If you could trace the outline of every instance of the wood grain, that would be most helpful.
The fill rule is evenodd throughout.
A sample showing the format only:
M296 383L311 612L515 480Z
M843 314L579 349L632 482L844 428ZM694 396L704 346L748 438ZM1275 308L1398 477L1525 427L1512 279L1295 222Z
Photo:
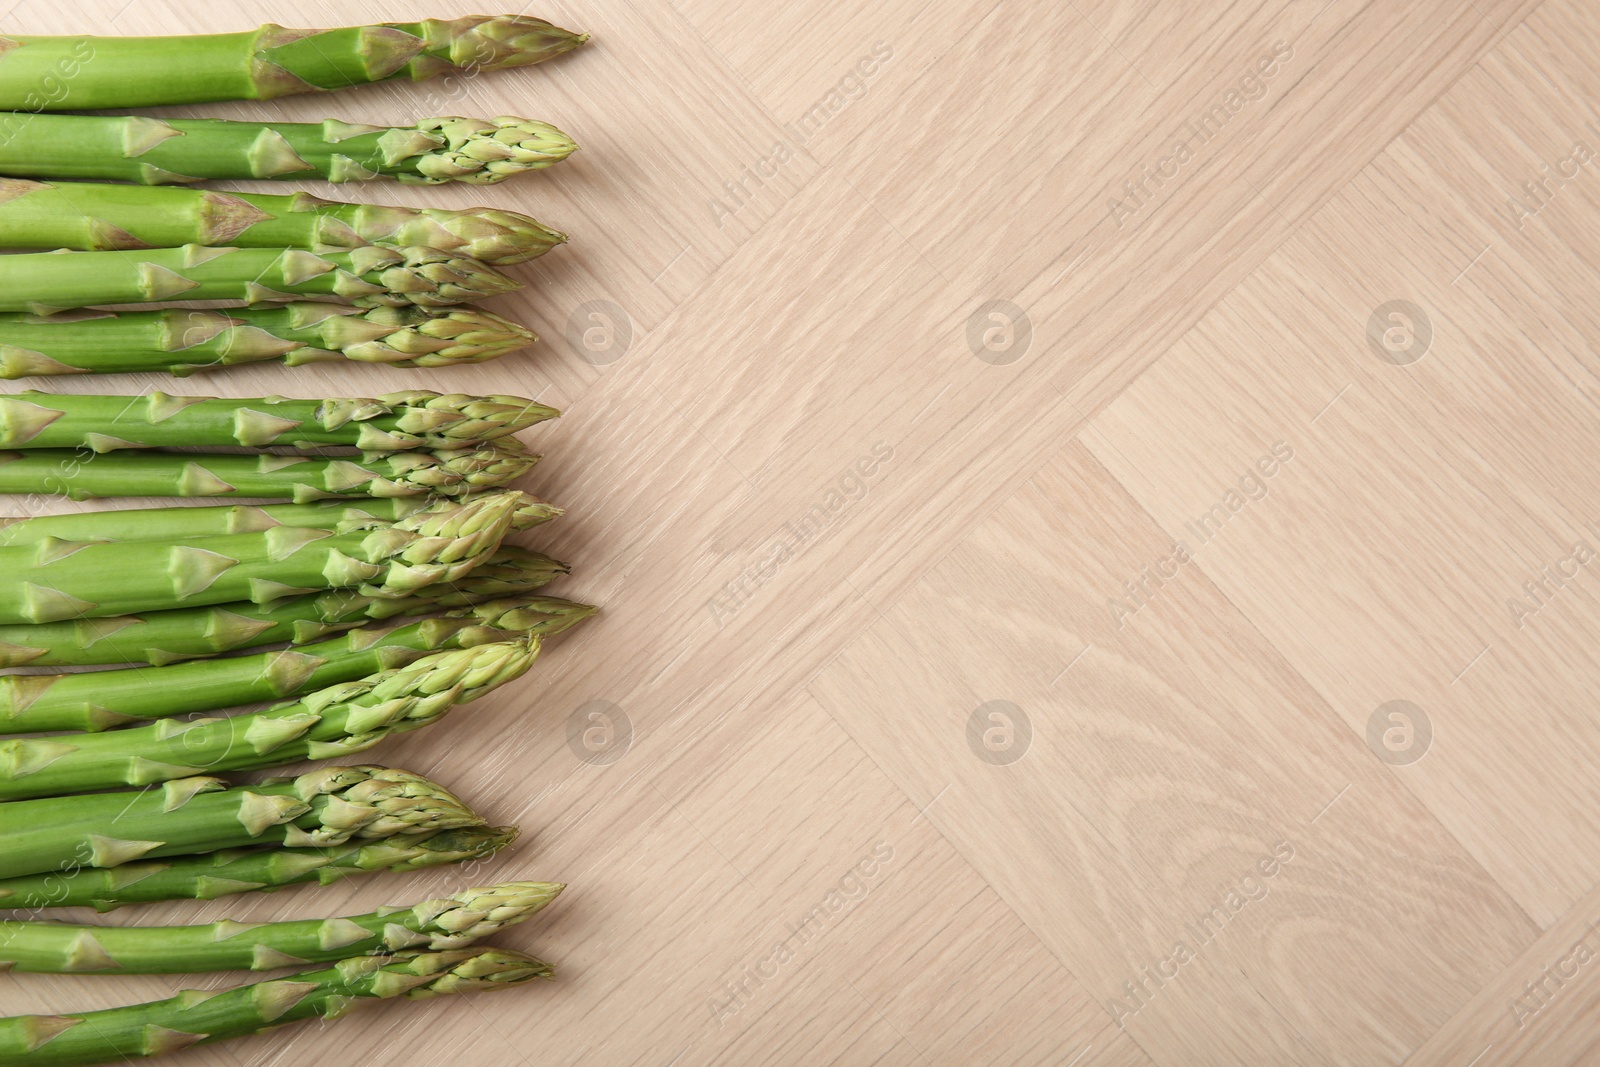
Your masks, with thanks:
M748 4L733 0L561 1L534 12L596 35L584 51L539 68L442 86L380 85L322 98L184 109L185 114L393 121L430 113L532 114L570 130L584 149L561 167L493 188L341 187L343 198L520 208L572 233L572 244L517 271L530 285L496 305L543 335L532 354L434 375L360 366L258 367L190 380L180 390L236 395L370 393L423 385L535 395L567 413L527 435L547 456L526 482L570 513L524 539L576 566L555 592L602 604L602 615L551 645L529 678L374 757L441 777L524 838L490 865L109 915L104 922L182 922L350 913L506 877L558 877L572 886L548 912L502 939L557 963L555 984L514 994L396 1007L173 1057L195 1067L403 1059L410 1064L1048 1064L1053 1065L1589 1063L1599 1037L1597 957L1600 730L1590 709L1600 606L1574 545L1600 546L1594 411L1600 399L1599 17L1579 0L1278 0ZM0 32L199 32L466 13L477 5L93 0L66 10L24 0L0 17ZM220 974L196 979L0 976L10 1011L65 1011L238 982ZM175 389L170 378L133 376L18 384L73 391ZM570 738L597 708L624 743L595 763Z

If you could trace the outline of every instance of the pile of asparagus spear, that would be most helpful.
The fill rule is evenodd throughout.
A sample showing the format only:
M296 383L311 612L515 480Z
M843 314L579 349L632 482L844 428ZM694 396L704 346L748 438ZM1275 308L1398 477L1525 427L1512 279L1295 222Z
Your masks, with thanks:
M390 736L423 728L529 671L544 642L596 610L543 592L568 566L505 539L560 516L561 508L509 486L540 458L516 435L560 413L528 398L413 389L374 397L313 398L17 393L0 395L0 493L23 497L25 517L0 520L0 668L26 668L0 675L0 912L0 970L80 974L299 969L288 977L116 1009L0 1018L0 1064L92 1064L146 1057L315 1017L335 1019L362 1001L502 988L552 974L537 958L479 941L538 912L564 888L556 882L512 881L358 915L186 926L77 924L45 918L55 908L125 906L330 883L353 873L414 870L489 858L515 838L424 776L355 759ZM408 208L195 188L210 178L492 183L562 161L577 146L553 125L523 118L430 117L396 127L51 113L275 97L399 78L459 77L550 60L588 39L530 16L478 16L325 30L281 28L196 37L0 37L0 210L0 301L0 378L149 371L183 374L235 364L348 360L422 369L481 362L532 344L532 331L470 303L518 288L499 268L541 256L567 239L529 216L497 208ZM236 498L222 503L64 513L47 502L123 496ZM235 776L312 761L288 777Z

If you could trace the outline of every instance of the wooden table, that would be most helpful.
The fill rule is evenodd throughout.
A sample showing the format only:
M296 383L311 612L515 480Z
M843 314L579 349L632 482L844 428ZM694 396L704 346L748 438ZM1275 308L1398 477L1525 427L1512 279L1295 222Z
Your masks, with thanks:
M357 366L261 367L192 380L68 379L46 388L353 395L417 386L528 393L568 412L528 435L548 456L526 484L571 512L527 539L576 566L555 592L601 603L604 615L551 646L535 675L438 728L377 750L379 759L440 776L524 839L490 866L110 917L151 922L341 914L501 877L557 877L572 887L547 913L503 939L556 962L557 983L515 994L397 1007L173 1057L177 1065L938 1064L1162 1065L1589 1064L1600 1032L1600 731L1594 711L1600 553L1600 159L1600 17L1582 0L923 2L760 4L715 0L557 2L534 12L595 34L583 52L528 72L180 113L390 122L414 115L524 113L556 122L585 147L564 166L492 189L304 186L326 196L524 209L573 234L571 245L523 269L527 291L495 304L544 335L533 354L435 375ZM180 33L466 13L480 4L20 2L0 32ZM64 1010L164 995L178 980L4 978L7 1010Z

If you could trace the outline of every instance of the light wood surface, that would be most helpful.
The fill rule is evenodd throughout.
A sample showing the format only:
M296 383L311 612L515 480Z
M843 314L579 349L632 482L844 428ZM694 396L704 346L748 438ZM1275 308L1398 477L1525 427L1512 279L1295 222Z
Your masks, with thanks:
M1600 277L1600 14L1581 0L1269 0L754 4L727 0L561 1L535 12L596 35L586 50L545 67L439 88L384 85L331 97L187 112L381 121L428 113L531 114L570 130L585 149L562 167L491 189L342 187L345 198L520 207L572 233L571 245L523 269L529 289L497 304L545 337L533 354L434 376L366 367L258 368L175 383L153 377L25 383L60 389L357 394L420 385L535 395L567 413L529 435L548 456L526 484L570 509L528 540L577 567L554 591L603 604L602 616L552 645L528 680L377 756L442 778L525 837L492 865L110 916L112 922L342 914L472 881L543 876L572 884L550 911L504 938L558 964L556 984L518 993L397 1007L173 1057L178 1064L1039 1064L1108 1067L1262 1064L1592 1065L1600 1054L1600 732L1592 708L1600 600L1576 545L1600 553ZM68 9L25 0L0 18L0 32L188 32L466 13L478 5L94 0ZM58 1011L165 995L184 980L0 977L7 1011ZM573 737L599 707L627 744L590 763Z

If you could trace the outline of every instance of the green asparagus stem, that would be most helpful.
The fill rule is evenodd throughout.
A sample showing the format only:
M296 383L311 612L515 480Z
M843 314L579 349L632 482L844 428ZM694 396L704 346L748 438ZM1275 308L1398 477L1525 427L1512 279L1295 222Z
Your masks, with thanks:
M139 616L87 618L34 625L0 625L0 666L73 666L146 662L159 666L198 657L286 642L301 646L373 620L422 616L497 599L525 596L571 570L567 565L527 549L502 545L485 562L462 577L423 588L408 596L395 598L342 589L256 604L247 602L147 612Z
M70 252L28 253L0 256L0 311L48 314L58 310L104 304L133 304L185 300L213 300L282 303L308 296L324 301L359 306L452 305L512 291L521 284L484 264L424 247L394 249L376 246L320 254L302 249L237 249L188 246L139 252Z
M122 451L100 454L70 449L31 449L24 451L0 451L0 493L61 495L76 500L125 495L200 497L288 498L300 503L350 496L459 496L502 486L526 473L540 459L513 437L466 449L383 452L334 457L305 457L268 454L222 454L152 451Z
M194 537L262 531L280 526L323 529L341 533L388 524L436 506L437 502L424 497L392 497L296 504L178 506L165 508L123 509L0 520L0 547L37 543L48 538L76 541L101 540L183 540ZM518 501L512 516L511 530L526 530L562 515L564 509L526 493L513 491Z
M541 256L568 238L525 214L485 207L463 209L417 208L333 202L300 191L290 195L254 194L162 186L46 182L0 178L0 247L22 249L133 250L187 245L307 248L317 252L338 251L367 245L426 246L492 264L520 263Z
M298 700L255 713L184 721L162 720L146 726L105 733L0 740L0 800L18 800L151 784L199 775L283 766L296 761L346 758L369 749L391 735L431 726L458 705L472 702L525 673L539 652L540 638L486 644L429 655L410 666L327 687Z
M373 841L353 841L322 848L251 848L133 862L109 869L82 868L65 873L36 874L0 880L0 908L37 910L56 907L86 906L104 912L128 905L180 899L211 899L252 891L268 892L290 886L315 882L325 886L351 875L381 871L402 872L487 859L516 839L516 827L467 827L426 833L400 833Z
M189 991L167 1000L134 1006L57 1016L22 1016L0 1019L0 1065L32 1067L71 1067L159 1055L195 1045L238 1037L309 1018L337 1019L361 1001L401 996L416 999L452 993L500 989L553 975L549 966L520 952L488 946L398 957L368 956L345 960L327 970L301 973L220 993Z
M298 302L281 305L220 311L180 309L114 312L101 310L68 311L46 316L16 313L0 314L0 378L165 370L180 377L204 369L277 360L291 366L338 360L427 368L484 362L532 344L536 335L522 326L471 305L441 308L395 307L358 308L324 302Z
M203 119L159 119L142 116L17 115L0 112L0 174L31 179L110 179L149 185L181 184L213 179L298 179L319 177L336 183L390 178L419 185L454 181L490 185L518 173L546 168L569 156L578 147L566 134L545 122L509 116L486 119L448 116L423 119L412 127L383 127L328 120L318 123L266 123Z
M558 895L563 884L519 881L463 890L448 897L341 918L250 924L227 920L207 925L155 927L87 926L17 920L0 921L0 970L40 973L194 973L230 970L262 971L409 950L437 951L463 948L534 915Z
M494 493L412 516L385 528L340 534L311 529L276 528L263 532L194 539L183 546L157 542L43 542L38 545L0 549L0 623L42 623L248 600L259 604L320 589L351 586L370 596L403 596L427 585L460 577L489 556L507 530L516 498Z
M0 38L0 108L31 111L117 109L241 99L271 99L291 94L328 91L395 78L414 80L513 68L539 63L579 47L588 37L524 15L477 16L330 29L294 29L268 24L249 31L217 35L162 37L19 36Z
M132 448L293 446L304 449L343 445L373 452L415 449L461 449L500 438L561 414L556 409L517 396L445 394L427 390L412 390L368 398L293 399L277 396L229 399L169 395L155 390L138 396L34 392L0 395L0 448L47 448L84 449L100 453Z
M166 666L91 672L0 676L0 734L70 731L96 732L142 720L169 718L299 695L404 667L429 653L560 633L593 614L594 607L552 597L527 597L459 609L457 614L396 627L359 627L329 641L250 656L180 662Z
M0 803L0 879L83 868L114 868L137 860L189 855L254 845L321 847L353 841L487 824L444 788L410 772L373 766L323 768L292 778L273 778L259 784L233 787L218 777L196 777L171 781L156 789Z

